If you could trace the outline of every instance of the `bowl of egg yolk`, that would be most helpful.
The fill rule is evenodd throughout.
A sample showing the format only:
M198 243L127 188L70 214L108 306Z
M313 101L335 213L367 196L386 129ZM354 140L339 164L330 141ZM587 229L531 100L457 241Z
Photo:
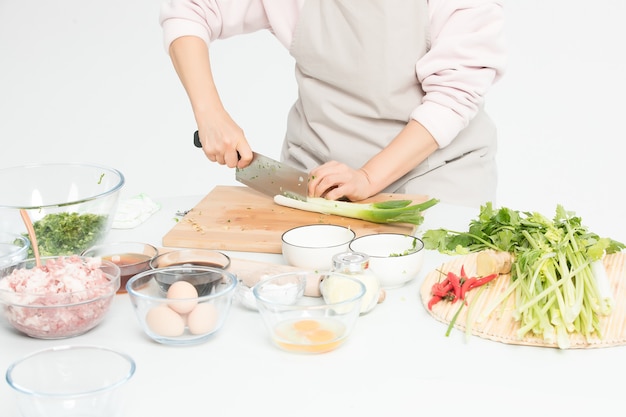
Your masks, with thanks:
M323 353L332 351L345 344L353 330L359 317L361 303L366 290L364 284L356 278L335 272L295 271L270 276L262 280L253 287L252 291L259 311L273 344L284 351L307 354ZM308 280L321 282L322 296L304 295ZM325 281L333 280L333 294L324 294L323 285Z
M219 268L193 265L184 265L152 269L135 275L128 281L126 288L140 326L147 336L157 342L170 345L187 345L205 342L222 327L229 313L238 280L234 274ZM163 288L160 281L161 273L176 278L167 289ZM210 291L201 292L208 287Z

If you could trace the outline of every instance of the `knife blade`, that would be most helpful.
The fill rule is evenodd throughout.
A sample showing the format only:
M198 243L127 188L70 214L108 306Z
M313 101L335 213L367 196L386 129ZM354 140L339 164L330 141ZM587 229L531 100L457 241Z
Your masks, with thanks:
M303 201L306 201L308 192L308 174L305 172L253 151L253 160L246 168L237 168L235 176L237 181L269 196L281 195ZM196 130L194 134L194 145L197 147L202 147Z
M246 168L236 168L236 180L256 190L264 193L270 196L281 195L303 201L306 201L307 197L308 173L302 171L263 155L253 152L253 160Z

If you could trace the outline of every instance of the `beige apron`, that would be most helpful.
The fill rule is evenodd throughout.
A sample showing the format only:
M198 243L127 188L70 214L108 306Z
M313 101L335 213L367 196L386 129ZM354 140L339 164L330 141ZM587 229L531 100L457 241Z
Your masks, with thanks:
M303 7L290 51L296 62L296 78L299 90L299 97L289 113L287 129L281 159L308 171L329 160L336 160L358 169L386 146L408 122L410 113L421 101L424 94L416 77L415 64L429 49L427 0L308 0ZM429 158L383 191L390 192L424 194L452 203L475 206L494 200L496 188L496 131L491 121L482 110L450 145L433 153Z

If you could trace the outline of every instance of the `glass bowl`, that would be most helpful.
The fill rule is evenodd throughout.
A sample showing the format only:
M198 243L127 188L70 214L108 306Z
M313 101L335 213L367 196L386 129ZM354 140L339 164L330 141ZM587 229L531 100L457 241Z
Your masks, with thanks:
M115 263L120 269L120 286L118 293L126 293L126 284L131 277L139 273L150 269L150 263L158 254L158 250L154 245L140 242L124 241L122 242L116 242L104 243L90 248L84 251L81 255L87 257L98 257Z
M23 416L34 417L112 417L122 415L124 403L123 387L133 377L136 367L135 361L128 355L108 348L96 346L58 346L29 354L11 364L6 371L6 380L14 392L18 408Z
M123 174L115 169L96 165L64 163L26 165L0 169L0 182L2 189L0 196L0 231L26 235L27 231L20 214L20 209L25 209L33 223L41 256L76 255L91 246L101 243L110 231L116 210L120 191L125 181Z
M137 274L128 281L127 290L138 321L142 329L148 337L157 342L170 345L190 345L204 342L221 329L230 311L237 282L236 276L222 269L202 266L188 265L153 269ZM165 290L159 279L163 274L172 279ZM211 288L208 293L199 296L206 288Z
M7 266L13 263L26 259L30 248L30 240L26 237L20 234L8 233L0 232L0 267Z
M280 349L290 352L314 354L333 351L345 343L355 326L360 313L360 308L366 289L361 281L348 275L331 272L322 273L322 289L325 280L334 279L334 289L341 289L328 297L312 297L304 295L307 281L317 281L320 273L313 271L296 271L275 275L262 280L253 287L253 293L257 303L258 309L273 342ZM324 301L332 298L332 302Z
M231 261L227 255L218 251L207 249L200 249L193 248L189 249L172 250L160 254L150 262L151 269L161 269L156 278L163 291L167 291L170 285L178 279L176 271L167 271L162 268L177 266L200 266L216 268L226 270L230 267ZM193 277L189 271L185 271L185 279L191 281L196 287L200 296L211 293L213 284L210 280L206 281L204 272L200 273L197 279Z
M120 275L119 267L111 262L93 258L84 258L77 255L66 257L42 257L42 266L37 268L35 259L28 259L0 269L0 301L6 320L17 330L33 338L46 339L61 339L77 336L91 330L103 320L108 312L119 285Z

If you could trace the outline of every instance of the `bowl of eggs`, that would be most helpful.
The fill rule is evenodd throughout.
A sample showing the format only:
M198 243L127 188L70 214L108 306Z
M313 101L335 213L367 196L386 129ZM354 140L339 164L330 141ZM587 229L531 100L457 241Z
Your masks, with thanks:
M184 265L153 269L137 274L128 281L126 288L140 326L147 336L157 342L170 345L187 345L205 342L222 328L229 313L238 280L234 274L219 268L191 265ZM175 277L166 288L162 284L160 274L165 274L170 278ZM205 291L208 286L210 291Z
M333 272L293 271L266 277L255 285L252 291L257 303L258 309L274 345L284 351L305 354L316 354L330 352L345 344L353 330L360 314L361 304L366 291L365 285L358 279L348 275ZM320 287L321 296L307 296L307 282L321 282ZM323 284L332 282L332 286Z

